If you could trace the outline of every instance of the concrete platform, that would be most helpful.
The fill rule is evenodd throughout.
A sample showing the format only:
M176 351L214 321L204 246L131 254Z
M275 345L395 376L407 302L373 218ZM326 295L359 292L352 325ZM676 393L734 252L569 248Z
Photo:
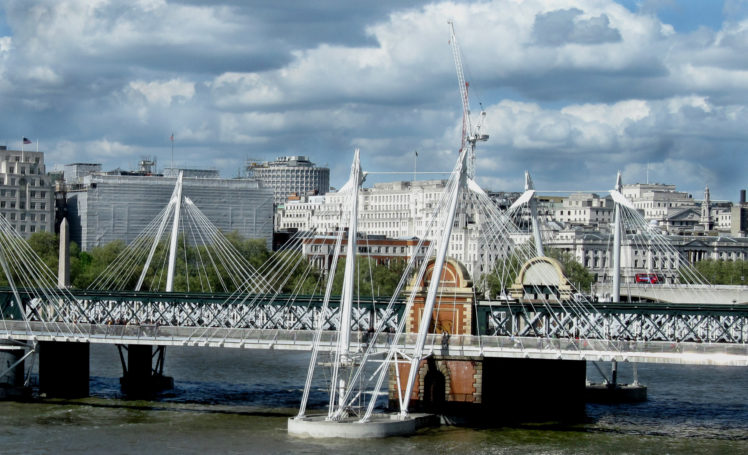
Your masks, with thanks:
M422 428L439 426L440 420L438 416L430 414L412 414L402 420L399 414L374 414L369 422L359 423L357 419L353 418L341 421L327 421L325 416L310 416L300 419L290 418L288 422L288 434L294 436L312 438L341 438L354 439L381 438L393 436L405 436L413 434Z

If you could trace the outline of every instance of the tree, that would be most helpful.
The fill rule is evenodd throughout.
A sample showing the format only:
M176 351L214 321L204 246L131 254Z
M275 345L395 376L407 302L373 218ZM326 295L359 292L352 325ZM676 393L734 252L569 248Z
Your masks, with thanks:
M28 238L27 242L32 249L52 272L56 274L58 269L59 247L59 237L50 232L35 232Z
M514 283L522 265L516 255L509 256L497 259L492 270L482 275L476 284L478 294L483 295L487 294L488 299L501 295L502 291L507 292L506 290Z
M397 259L391 260L386 264L378 264L375 259L368 257L357 256L356 273L356 277L354 283L354 296L383 296L390 297L394 292L407 266L404 260ZM345 267L346 258L344 257L339 259L333 283L332 294L338 295L342 293L342 289Z
M569 282L576 287L577 290L583 292L590 292L592 283L596 280L594 274L577 261L570 252L554 248L546 248L545 251L547 256L557 260L561 263L565 275Z
M709 284L724 285L741 285L746 284L745 275L748 271L748 261L744 260L738 260L732 261L707 259L692 264L697 273L687 273L682 268L679 272L681 282L692 284L699 284L702 276Z

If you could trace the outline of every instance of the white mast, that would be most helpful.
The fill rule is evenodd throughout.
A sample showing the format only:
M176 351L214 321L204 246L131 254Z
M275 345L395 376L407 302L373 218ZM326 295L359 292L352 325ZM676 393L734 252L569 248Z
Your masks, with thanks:
M180 174L169 202L163 216L147 258L138 281L135 288L136 292L140 290L147 274L156 249L165 229L170 213L175 206L181 199L181 171Z
M172 292L173 290L174 273L176 258L177 242L182 194L182 183L183 173L180 169L177 180L175 192L177 193L174 208L174 214L170 244L170 249L167 275L166 292Z
M359 149L355 149L354 160L352 165L350 181L352 185L350 219L348 233L348 239L346 251L346 260L342 293L340 316L340 336L338 342L338 349L345 360L349 351L351 326L350 328L350 323L352 308L354 277L356 260L357 244L357 227L358 205L358 196L359 188L362 183L361 174L362 174L359 156Z
M536 247L536 254L541 257L545 256L537 214L537 202L533 194L529 201L531 216L533 234ZM525 171L525 191L535 190L532 180L528 171Z
M616 203L615 206L614 231L613 254L613 268L611 273L613 278L612 301L615 302L620 302L620 264L621 242L621 210L620 203ZM619 194L622 188L621 181L621 174L619 170L617 178L615 189Z
M408 408L419 365L422 359L423 351L430 324L443 268L446 258L460 192L467 182L467 149L462 149L460 159L460 164L457 170L456 180L450 194L450 205L447 213L442 236L438 245L438 250L426 298L425 306L421 318L414 353L411 361L406 390L400 416L406 417L408 413Z

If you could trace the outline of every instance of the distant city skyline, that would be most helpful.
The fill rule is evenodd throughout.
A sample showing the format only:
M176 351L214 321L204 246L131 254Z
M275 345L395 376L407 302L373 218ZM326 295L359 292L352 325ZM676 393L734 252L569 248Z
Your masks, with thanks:
M748 101L748 1L691 2L604 0L411 2L407 5L391 0L362 5L343 2L261 1L141 0L128 5L80 0L0 0L0 143L17 150L24 136L34 142L23 147L44 152L48 168L75 162L101 162L104 169L133 168L143 157L156 157L161 167L169 167L173 132L174 166L218 169L225 178L238 175L248 158L274 160L277 156L304 155L330 170L331 184L337 188L346 180L354 148L360 148L364 170L375 172L449 171L460 143L461 109L446 20L454 20L470 90L473 115L486 110L485 132L492 137L478 146L477 182L487 189L510 191L522 190L524 171L529 170L538 190L601 190L612 187L619 169L625 183L645 183L649 167L649 182L670 183L700 199L707 184L713 200L737 201L739 190L747 187ZM368 182L408 180L413 176L372 174Z

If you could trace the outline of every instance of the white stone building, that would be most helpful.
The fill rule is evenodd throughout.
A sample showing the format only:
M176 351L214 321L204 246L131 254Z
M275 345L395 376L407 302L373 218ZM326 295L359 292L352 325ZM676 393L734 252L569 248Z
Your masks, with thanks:
M613 221L614 208L614 204L611 197L602 198L596 194L590 193L573 193L568 198L564 198L561 207L556 209L554 217L556 221L566 223L573 225L592 226L603 226L608 225Z
M650 250L648 241L640 235L628 233L622 238L621 253L621 283L634 283L636 274L647 273L656 273L663 282L670 283L675 282L678 276L678 269L684 260L693 263L706 259L721 260L746 260L748 256L748 238L739 238L715 236L684 236L674 235L666 237L673 249L666 251ZM572 254L578 262L595 274L597 283L606 283L612 281L610 272L612 257L613 234L609 232L583 229L568 229L556 233L547 242L547 246L566 251Z
M430 221L438 206L446 185L447 180L427 180L425 181L402 181L383 183L376 183L373 187L362 188L359 194L359 211L358 232L370 235L378 235L393 239L412 238L425 238L432 240L440 235L439 231L427 236ZM276 230L294 229L303 230L315 230L319 233L333 233L339 228L341 212L344 202L345 195L332 191L322 198L311 198L285 204L276 211ZM498 253L493 251L484 251L479 249L479 230L480 218L468 208L460 211L457 215L449 244L448 255L465 264L471 276L478 275L490 264L494 262Z
M36 232L54 232L55 209L54 196L54 187L50 177L46 175L43 152L33 152L14 150L7 150L7 146L0 146L0 214L25 238Z

